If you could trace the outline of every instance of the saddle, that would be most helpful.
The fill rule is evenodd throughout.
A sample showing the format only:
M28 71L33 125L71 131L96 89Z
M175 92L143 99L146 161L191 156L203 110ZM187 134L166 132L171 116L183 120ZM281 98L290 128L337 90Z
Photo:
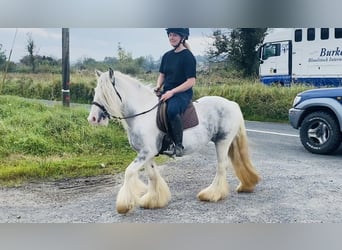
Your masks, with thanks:
M164 102L158 106L157 115L157 125L160 130L165 133L164 137L163 137L161 149L157 155L162 154L173 142L168 132L169 131L168 127L168 123L166 111L167 104L168 103ZM197 126L199 122L197 114L194 106L192 102L191 102L183 114L181 114L181 118L183 126L183 130Z
M191 101L184 113L181 114L181 118L183 126L183 130L194 127L195 126L199 124L198 118L195 107L194 106L192 102ZM157 125L159 129L163 132L167 134L168 132L168 124L166 110L167 104L168 103L164 102L158 106L157 115Z

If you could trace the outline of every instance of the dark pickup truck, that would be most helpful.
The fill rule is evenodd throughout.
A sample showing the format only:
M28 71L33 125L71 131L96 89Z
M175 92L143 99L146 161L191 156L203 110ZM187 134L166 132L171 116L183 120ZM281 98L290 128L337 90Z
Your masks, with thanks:
M292 108L289 111L289 120L292 127L300 130L300 140L304 147L310 152L318 154L330 154L337 150L341 144L342 140L342 87L336 88L324 88L309 90L299 93L294 99Z

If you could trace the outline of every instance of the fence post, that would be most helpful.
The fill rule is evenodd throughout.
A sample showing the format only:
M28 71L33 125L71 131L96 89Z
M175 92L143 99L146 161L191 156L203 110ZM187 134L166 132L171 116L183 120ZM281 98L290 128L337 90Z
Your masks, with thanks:
M69 49L69 29L67 28L62 28L62 88L63 106L65 106L69 107L70 105L70 70Z

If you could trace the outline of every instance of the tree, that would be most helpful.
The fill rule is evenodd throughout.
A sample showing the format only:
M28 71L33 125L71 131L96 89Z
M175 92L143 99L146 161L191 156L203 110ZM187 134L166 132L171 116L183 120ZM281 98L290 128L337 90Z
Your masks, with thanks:
M5 54L6 53L5 49L3 52L2 48L2 44L0 44L0 71L5 71L5 73L4 78L7 72L14 72L16 69L16 64L13 62L9 61Z
M150 55L145 57L144 58L142 66L144 68L145 72L151 72L156 69L157 69L157 65L156 65L152 56Z
M6 63L6 58L5 51L2 51L2 44L0 44L0 69L4 68L4 67Z
M266 28L242 28L238 29L234 29L230 31L217 30L213 32L213 36L214 40L213 44L213 48L208 51L209 58L213 59L217 61L222 61L228 63L238 70L242 72L245 77L252 76L257 74L259 60L258 58L257 47L262 41L266 32Z
M120 43L118 43L118 58L119 62L124 64L125 63L129 62L133 60L132 55L131 53L124 51L126 50L122 47Z
M210 60L215 62L222 61L227 61L228 57L228 51L229 35L230 37L229 31L224 31L219 29L214 31L213 32L213 37L214 41L212 45L207 52L208 56Z
M236 30L236 43L231 45L232 50L234 49L234 45L240 49L240 53L236 53L239 51L235 51L235 53L232 53L232 61L236 63L237 68L242 69L245 76L251 76L257 74L258 70L259 60L258 56L257 47L262 41L266 32L266 28L257 28L259 29L251 28L242 28Z
M6 58L5 53L6 52L2 51L2 44L0 44L0 70L2 70L6 68ZM1 79L0 86L0 94L1 94L4 82L5 82L6 73L5 71L3 79Z
M105 57L103 61L104 63L110 65L114 65L118 63L118 59L114 57Z
M27 41L27 45L26 47L29 54L29 61L33 74L35 71L36 65L35 61L35 57L34 55L36 48L36 46L31 33L27 33L28 38Z
M117 69L122 72L128 74L135 75L141 72L144 61L144 59L145 58L141 57L134 59L133 60L132 55L131 53L126 51L121 45L122 44L118 43L118 60Z

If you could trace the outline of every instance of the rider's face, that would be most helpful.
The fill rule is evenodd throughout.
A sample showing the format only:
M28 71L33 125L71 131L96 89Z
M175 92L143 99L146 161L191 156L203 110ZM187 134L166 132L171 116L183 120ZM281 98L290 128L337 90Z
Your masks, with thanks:
M170 44L173 46L177 46L178 44L181 40L181 36L176 33L170 32L168 36Z

